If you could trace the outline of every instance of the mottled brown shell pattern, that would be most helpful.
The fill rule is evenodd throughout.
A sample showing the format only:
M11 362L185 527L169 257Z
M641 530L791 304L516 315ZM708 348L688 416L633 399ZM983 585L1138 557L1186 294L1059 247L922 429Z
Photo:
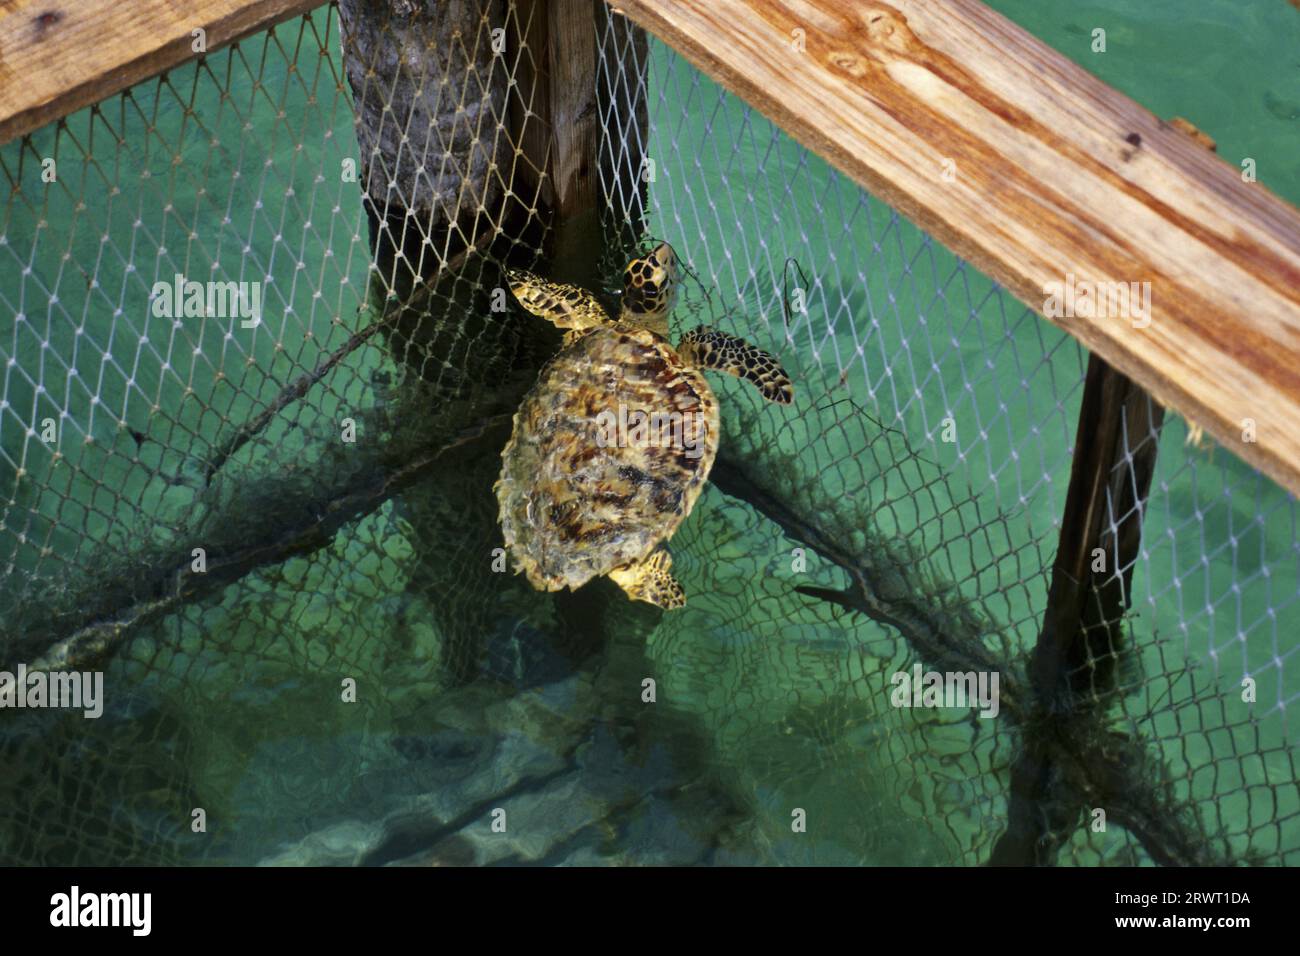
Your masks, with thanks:
M503 473L496 487L507 550L535 587L546 590L570 589L643 557L672 535L696 502L715 458L720 426L717 402L702 374L685 363L667 340L648 330L622 325L593 330L562 351L545 367L515 416L512 438L503 453ZM661 415L680 424L670 429L627 429L626 436L610 433L611 415L617 417L621 406L628 421L635 422L635 412Z

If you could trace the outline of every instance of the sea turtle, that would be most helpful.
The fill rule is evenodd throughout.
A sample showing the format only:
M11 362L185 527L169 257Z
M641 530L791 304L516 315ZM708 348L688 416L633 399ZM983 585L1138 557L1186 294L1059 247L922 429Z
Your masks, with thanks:
M507 551L537 590L576 589L597 576L608 575L632 598L670 609L685 605L685 592L671 573L672 558L664 545L692 509L714 462L720 431L717 401L701 370L712 369L748 379L767 400L788 405L794 396L791 381L774 356L736 337L704 325L688 332L674 348L668 339L667 319L676 291L677 262L672 248L665 243L625 267L619 316L611 317L592 292L516 270L506 272L512 292L525 309L567 331L563 349L547 363L517 412L495 489Z

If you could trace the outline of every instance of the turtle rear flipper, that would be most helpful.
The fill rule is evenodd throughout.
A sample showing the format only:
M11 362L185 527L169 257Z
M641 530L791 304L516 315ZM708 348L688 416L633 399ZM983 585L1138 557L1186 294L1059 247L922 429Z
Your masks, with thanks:
M625 591L630 598L654 604L665 609L675 609L684 606L686 602L685 591L671 573L672 558L668 551L661 547L640 561L611 571L608 576Z
M513 295L527 311L550 322L562 329L589 329L610 324L610 317L594 294L578 286L550 281L523 270L508 269L505 274Z
M766 400L782 404L790 404L793 399L793 384L775 356L735 336L707 326L700 326L685 335L676 349L684 359L699 368L721 371L747 380L756 386Z

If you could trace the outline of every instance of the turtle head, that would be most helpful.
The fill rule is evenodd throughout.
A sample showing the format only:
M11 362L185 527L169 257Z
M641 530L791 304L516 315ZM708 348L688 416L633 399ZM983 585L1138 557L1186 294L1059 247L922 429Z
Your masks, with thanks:
M678 266L674 249L666 242L662 242L646 255L630 261L623 272L623 292L620 311L620 319L661 334L667 335L667 321L675 300L678 284Z

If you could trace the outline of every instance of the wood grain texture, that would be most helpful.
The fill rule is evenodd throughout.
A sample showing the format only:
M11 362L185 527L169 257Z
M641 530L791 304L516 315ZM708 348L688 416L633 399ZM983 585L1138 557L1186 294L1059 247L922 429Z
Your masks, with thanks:
M193 57L193 29L204 28L208 51L321 5L322 0L117 0L1 0L0 5L0 145Z
M548 55L549 118L553 134L552 179L556 192L557 213L564 217L579 208L593 206L598 200L597 160L601 128L597 105L597 86L598 54L596 32L596 0L549 0L546 4L548 19Z
M514 80L519 93L514 102L519 118L515 127L523 129L521 145L533 169L545 169L548 175L540 185L540 200L564 218L594 206L598 199L597 160L600 137L600 119L597 109L597 84L598 56L596 30L597 0L516 0L516 21L527 53L519 58ZM525 104L532 115L526 123L518 109Z
M1140 330L1123 318L1054 318L1054 323L1293 492L1300 492L1300 213L1177 130L975 0L618 0L616 6L869 190L1004 285L1028 307L1044 312L1048 286L1073 276L1097 282L1151 282L1151 323ZM1242 441L1245 419L1255 421L1257 441ZM941 172L948 159L955 163L956 179L947 183Z

